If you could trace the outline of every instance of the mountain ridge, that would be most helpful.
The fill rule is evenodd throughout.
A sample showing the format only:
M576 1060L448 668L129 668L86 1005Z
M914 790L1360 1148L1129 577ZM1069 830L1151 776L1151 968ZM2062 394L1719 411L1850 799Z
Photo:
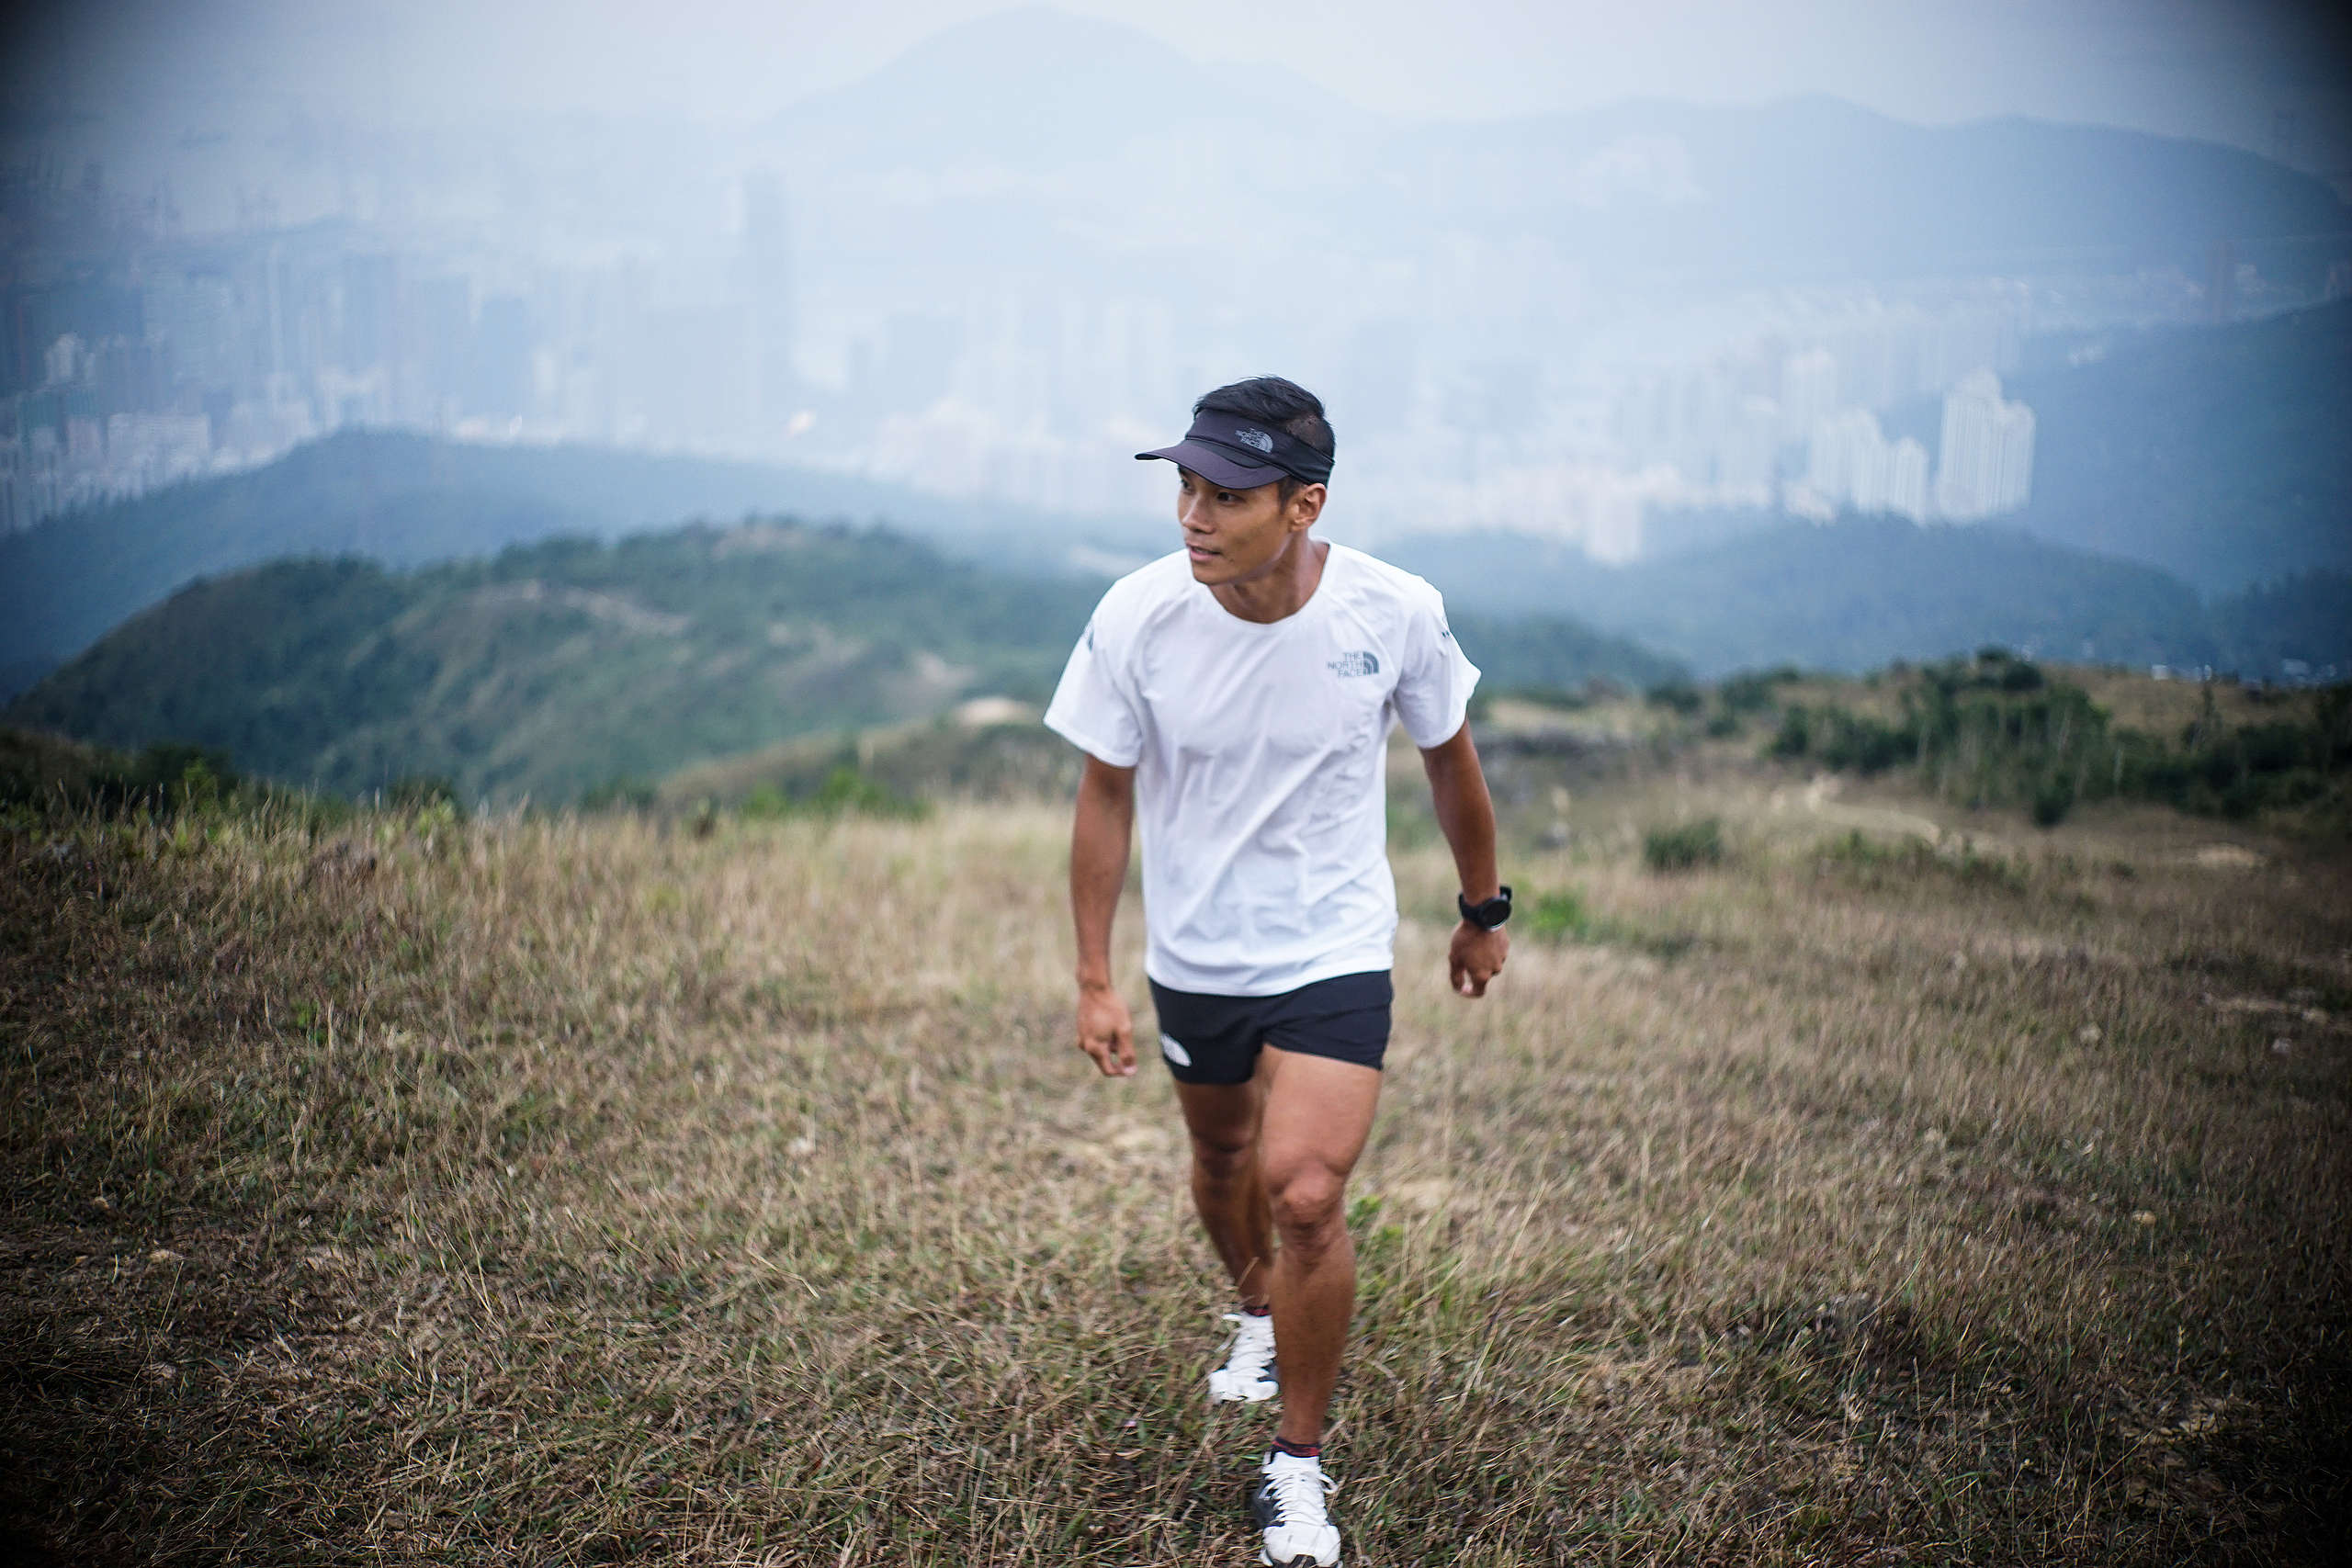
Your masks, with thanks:
M1101 593L1101 583L1073 577L1028 578L986 570L901 534L776 519L634 534L613 541L560 537L399 573L357 558L281 560L194 583L130 620L1 710L9 723L132 750L164 739L222 749L241 770L293 784L360 794L413 774L447 774L469 795L565 801L622 777L647 781L808 734L933 716L972 695L1044 701ZM1684 675L1680 662L1555 616L1499 625L1474 612L1452 617L1456 634L1501 685L1570 686L1598 675L1640 686Z
M1505 535L1426 535L1396 540L1383 554L1435 582L1451 603L1500 616L1541 607L1684 658L1702 678L1785 663L1855 674L1897 660L1930 660L1995 644L2048 658L2132 665L2218 666L2275 680L2288 660L2352 671L2352 576L2322 571L2293 574L2205 604L2185 581L2162 570L1995 525L1916 525L1903 519L1847 517L1826 524L1785 518L1664 557L1609 567L1555 541Z
M1592 279L1639 285L1665 276L1772 282L1935 276L1997 263L2102 256L2119 267L2168 264L2200 277L2218 241L2314 289L2327 257L2280 243L2315 232L2352 232L2352 211L2325 182L2241 149L2177 136L2004 114L1942 126L1913 123L1821 93L1754 104L1690 104L1649 96L1591 108L1471 119L1401 120L1363 109L1291 73L1283 113L1265 111L1267 72L1206 64L1138 28L1034 6L977 18L924 39L860 79L787 107L762 127L760 141L793 160L812 188L894 170L945 172L991 166L1017 177L996 192L1014 211L1183 209L1216 195L1285 214L1304 234L1344 234L1351 254L1387 254L1403 237L1450 227L1572 241L1577 265ZM939 201L973 188L969 178L938 183ZM1645 141L1664 164L1644 173Z
M194 580L289 556L359 555L398 567L492 553L510 545L571 533L606 538L696 518L724 519L780 511L866 521L885 516L901 527L1039 571L1061 570L1073 545L1139 538L1140 525L1043 516L1009 504L937 497L849 476L730 460L572 445L545 447L471 445L404 431L351 430L300 446L273 464L47 520L32 529L0 537L0 670L37 674L80 651L123 620Z

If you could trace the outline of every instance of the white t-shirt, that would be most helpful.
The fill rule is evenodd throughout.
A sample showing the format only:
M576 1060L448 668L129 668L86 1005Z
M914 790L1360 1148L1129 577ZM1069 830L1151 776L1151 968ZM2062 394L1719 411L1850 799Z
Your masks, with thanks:
M1330 544L1316 592L1296 614L1270 625L1243 620L1223 608L1179 551L1125 576L1108 589L1069 661L1044 723L1102 762L1136 768L1149 976L1172 989L1225 996L1272 996L1334 976L1391 968L1397 907L1385 852L1385 738L1399 719L1418 747L1435 747L1459 732L1478 672L1453 643L1439 592L1423 580L1342 545Z

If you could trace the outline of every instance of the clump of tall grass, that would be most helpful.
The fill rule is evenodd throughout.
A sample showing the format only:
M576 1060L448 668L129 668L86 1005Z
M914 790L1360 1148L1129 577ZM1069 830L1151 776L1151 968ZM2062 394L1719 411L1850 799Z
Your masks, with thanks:
M1656 873L1671 873L1720 864L1726 856L1721 820L1712 817L1680 824L1655 827L1645 831L1643 840L1643 863Z
M775 784L763 784L752 790L741 804L741 816L750 820L776 820L796 816L828 819L857 816L915 820L926 815L930 807L922 798L900 795L846 761L833 766L813 788L796 795Z
M2031 870L2017 857L1979 851L1972 840L1962 839L1955 848L1939 847L1916 836L1894 844L1871 838L1857 829L1822 841L1813 852L1814 865L1860 886L1874 887L1925 883L1944 886L1981 887L2013 893L2028 890Z

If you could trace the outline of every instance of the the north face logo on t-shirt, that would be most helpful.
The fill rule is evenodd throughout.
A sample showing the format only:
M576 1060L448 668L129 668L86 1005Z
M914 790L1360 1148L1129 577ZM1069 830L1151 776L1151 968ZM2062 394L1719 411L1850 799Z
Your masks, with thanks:
M1368 651L1354 651L1342 654L1329 662L1329 666L1336 675L1343 678L1374 675L1378 673L1380 667L1377 656Z

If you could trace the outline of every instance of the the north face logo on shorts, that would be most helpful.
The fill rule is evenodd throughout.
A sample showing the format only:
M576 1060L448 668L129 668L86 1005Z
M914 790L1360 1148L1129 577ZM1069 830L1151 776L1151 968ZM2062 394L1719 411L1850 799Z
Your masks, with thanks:
M1193 1065L1191 1057L1183 1046L1173 1038L1163 1033L1160 1038L1160 1048L1165 1057L1177 1066L1189 1067Z
M1376 656L1367 651L1355 651L1343 654L1329 662L1329 666L1336 675L1344 678L1374 675L1379 671L1380 666Z

